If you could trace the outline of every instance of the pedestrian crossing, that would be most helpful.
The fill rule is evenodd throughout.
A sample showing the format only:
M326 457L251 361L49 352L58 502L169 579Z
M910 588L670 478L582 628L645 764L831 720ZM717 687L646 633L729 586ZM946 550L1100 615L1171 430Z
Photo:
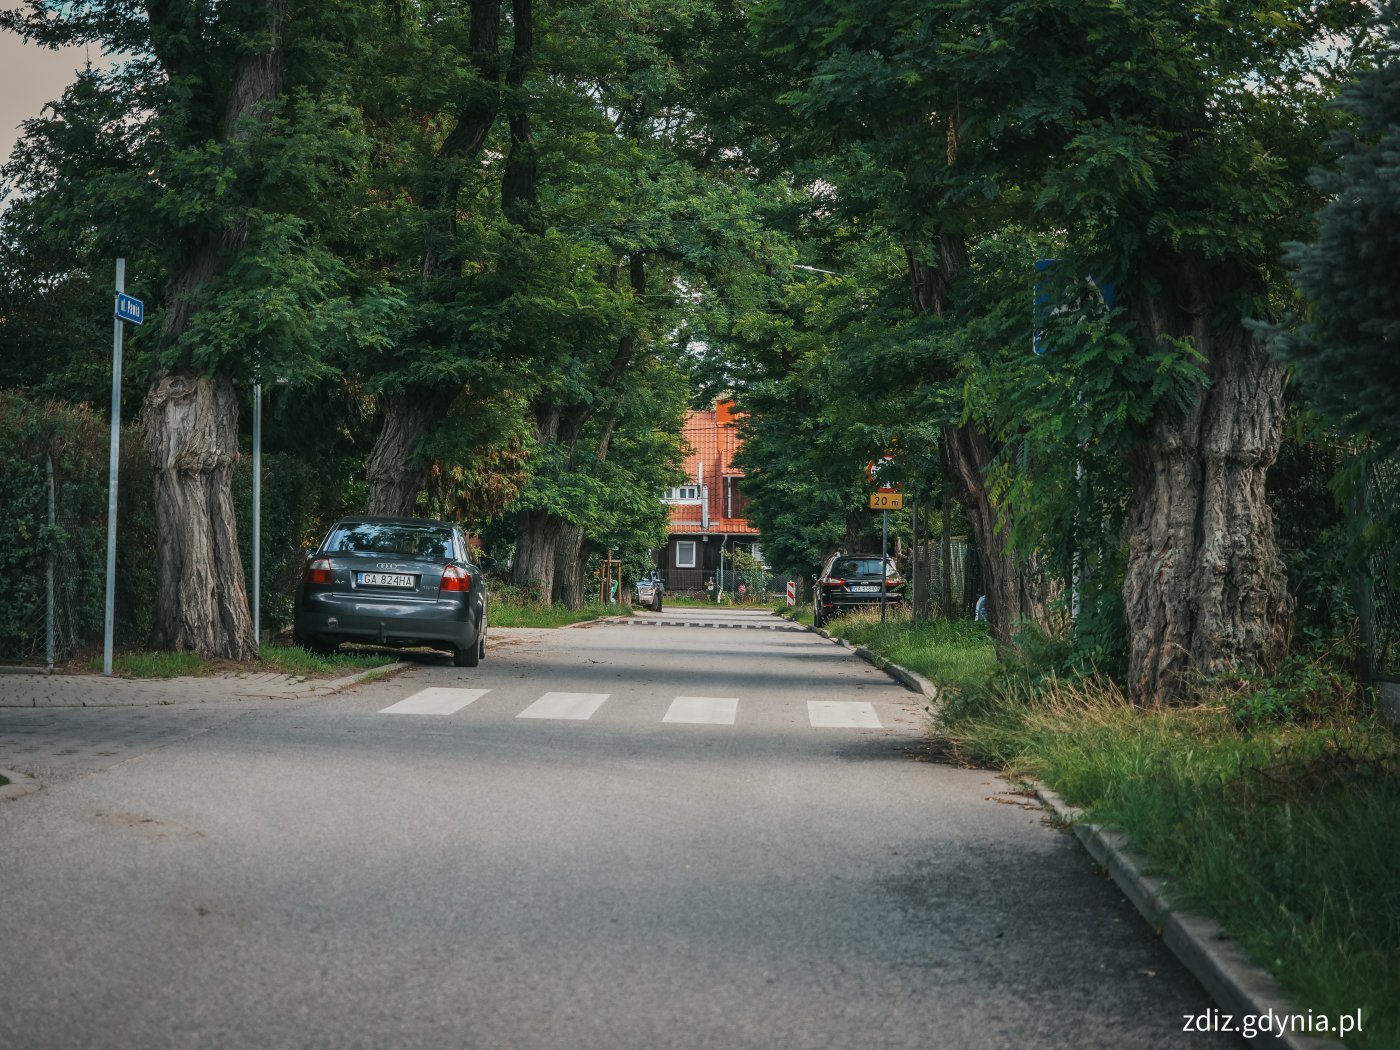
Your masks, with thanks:
M613 694L549 691L532 701L515 715L516 719L562 721L588 721L601 710ZM446 716L456 714L490 693L490 689L427 687L377 712L392 715ZM660 721L667 724L715 725L736 725L739 720L741 700L735 697L687 696L673 697ZM868 702L822 700L805 702L809 726L818 729L885 729L873 703Z

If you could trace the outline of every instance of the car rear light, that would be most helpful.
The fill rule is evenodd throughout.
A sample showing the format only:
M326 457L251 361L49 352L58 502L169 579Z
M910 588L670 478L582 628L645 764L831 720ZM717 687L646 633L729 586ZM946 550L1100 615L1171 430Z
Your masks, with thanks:
M440 585L440 591L459 592L466 592L470 590L471 584L471 577L469 573L454 565L449 565L444 569Z
M885 584L889 587L893 587L902 586L904 582L902 578L888 578Z
M332 584L332 566L330 560L325 558L317 558L309 563L304 575L304 583L327 585Z
M845 586L845 581L841 578L825 578L820 581L823 586Z

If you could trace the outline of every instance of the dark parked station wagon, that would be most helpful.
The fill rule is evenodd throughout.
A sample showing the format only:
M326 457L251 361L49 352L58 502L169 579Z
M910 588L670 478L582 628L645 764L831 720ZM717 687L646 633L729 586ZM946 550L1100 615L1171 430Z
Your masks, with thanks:
M456 666L475 667L484 656L488 622L485 571L491 559L474 562L460 528L450 523L412 518L358 516L337 521L316 550L308 552L306 567L295 598L294 636L297 643L318 652L330 652L346 641L399 647L428 647L452 651Z
M878 606L882 600L887 606L898 607L904 599L904 579L897 571L894 561L876 554L836 554L827 560L822 570L814 579L814 624L821 628L831 617L855 608Z

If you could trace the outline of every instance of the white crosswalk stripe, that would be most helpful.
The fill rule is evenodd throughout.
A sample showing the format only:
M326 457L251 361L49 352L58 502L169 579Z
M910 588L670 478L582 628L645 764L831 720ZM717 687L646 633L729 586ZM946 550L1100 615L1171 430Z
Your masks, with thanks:
M546 693L516 716L518 718L576 720L588 720L612 694L560 692L551 691Z
M739 699L695 696L678 696L673 701L661 721L668 723L704 724L715 724L734 725L736 718Z
M586 721L594 716L613 694L551 691L539 697L514 716L519 719ZM492 690L440 687L427 687L379 711L383 714L447 716L460 712ZM660 721L665 724L736 725L740 699L735 697L687 696L674 696ZM827 700L807 700L808 722L812 728L885 729L874 704L866 702ZM751 719L759 708L749 707ZM498 712L502 702L499 697L494 706ZM634 714L643 709L633 707Z
M872 704L867 702L827 701L808 701L808 710L810 725L815 728L883 728Z
M468 689L437 687L428 687L384 709L379 713L450 715L472 703L491 690L485 689Z

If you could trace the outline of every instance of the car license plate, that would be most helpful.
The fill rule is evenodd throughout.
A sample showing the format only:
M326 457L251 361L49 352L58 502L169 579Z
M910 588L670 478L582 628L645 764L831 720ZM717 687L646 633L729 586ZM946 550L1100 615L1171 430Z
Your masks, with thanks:
M881 588L877 585L854 585L850 588L853 593L878 593Z
M415 579L412 575L364 572L356 573L358 584L362 586L378 586L404 588L412 588L415 584Z

